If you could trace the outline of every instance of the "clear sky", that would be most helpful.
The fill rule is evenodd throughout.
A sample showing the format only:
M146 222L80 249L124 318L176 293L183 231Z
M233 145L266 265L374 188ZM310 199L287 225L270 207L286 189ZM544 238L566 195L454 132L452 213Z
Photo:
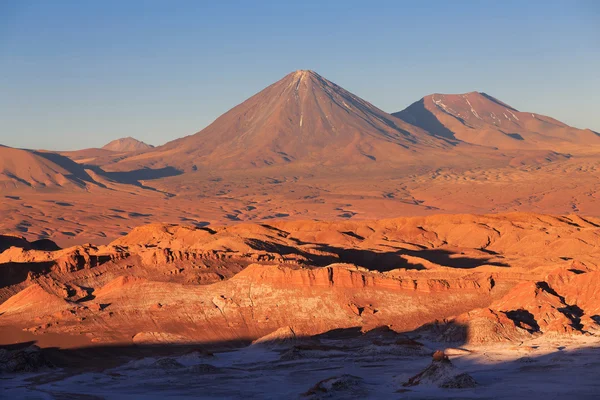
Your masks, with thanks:
M156 145L200 130L221 114L288 73L298 69L311 69L388 112L398 111L427 94L483 91L521 110L549 115L574 126L600 131L600 2L593 0L549 1L363 1L348 0L266 1L181 1L122 1L0 0L0 144L18 147L56 149L96 148L117 137L132 136Z

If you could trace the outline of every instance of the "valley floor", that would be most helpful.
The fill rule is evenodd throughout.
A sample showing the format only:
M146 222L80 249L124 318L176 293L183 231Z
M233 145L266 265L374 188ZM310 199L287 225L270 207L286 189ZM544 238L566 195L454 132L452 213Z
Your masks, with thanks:
M579 156L564 160L536 162L530 160L522 165L509 166L487 160L486 164L456 167L410 166L380 170L371 168L340 170L333 168L321 168L316 170L288 167L265 168L258 171L203 171L155 180L140 181L139 186L100 181L107 188L89 187L87 191L38 189L20 186L4 187L0 199L0 233L17 233L30 239L49 238L63 247L86 243L105 244L127 233L136 226L158 222L185 224L194 226L221 225L243 222L269 222L275 220L361 220L423 215L467 213L476 214L514 212L541 212L547 214L577 214L587 216L600 216L600 162L595 154Z
M582 336L538 339L519 344L468 346L446 350L457 371L467 373L475 379L477 386L473 388L457 389L441 388L433 383L404 388L403 383L432 363L430 354L403 354L392 346L345 340L322 340L322 350L298 350L295 357L290 357L291 346L266 347L254 345L236 350L206 355L195 353L171 357L149 357L129 362L115 368L86 372L64 369L24 375L4 375L0 378L4 389L2 396L8 399L123 399L204 398L208 399L319 398L496 399L597 399L600 392L600 383L597 378L600 371L600 340ZM330 377L340 377L340 384L324 391L318 390L308 393L315 384ZM449 344L426 342L429 349L444 348Z

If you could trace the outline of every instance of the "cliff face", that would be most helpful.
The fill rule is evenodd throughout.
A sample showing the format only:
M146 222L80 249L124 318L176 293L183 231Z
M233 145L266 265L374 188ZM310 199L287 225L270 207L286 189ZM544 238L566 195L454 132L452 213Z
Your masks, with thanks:
M544 334L557 335L567 335L594 334L598 332L600 301L598 285L599 272L574 261L569 267L562 267L552 271L539 281L528 281L517 284L508 293L485 308L473 310L451 319L448 328L443 328L442 337L448 340L465 340L476 343L523 340L530 339ZM462 336L453 331L452 326L465 326Z
M252 264L229 280L209 285L190 285L151 281L141 277L121 276L94 291L90 299L83 302L71 302L47 292L38 284L30 286L0 305L3 320L16 322L31 318L46 323L27 328L36 333L55 332L88 335L96 341L109 342L128 342L134 337L147 336L156 337L156 333L176 335L179 341L190 342L201 341L252 340L285 326L291 326L298 335L313 335L334 329L360 326L366 328L388 325L399 331L413 330L423 322L459 313L490 302L492 297L489 277L444 280L423 278L400 280L347 265L336 265L315 269L273 265ZM52 305L51 309L37 307L40 301Z

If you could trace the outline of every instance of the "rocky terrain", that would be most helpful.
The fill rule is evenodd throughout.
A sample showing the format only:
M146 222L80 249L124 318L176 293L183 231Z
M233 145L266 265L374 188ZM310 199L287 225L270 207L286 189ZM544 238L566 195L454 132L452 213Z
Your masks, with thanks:
M120 139L100 149L58 152L0 147L0 376L10 398L198 397L215 398L516 398L505 387L522 388L522 398L574 396L593 399L600 389L595 382L600 306L598 287L600 251L600 136L594 131L576 129L544 115L522 112L484 93L427 96L399 113L389 114L314 72L302 70L291 73L232 109L201 131L154 148L131 138Z
M122 391L140 391L145 384L155 385L158 393L190 393L188 389L176 388L194 374L210 377L201 387L218 398L226 392L211 379L234 379L233 371L242 371L257 382L276 371L278 379L319 364L326 367L272 393L304 395L310 398L381 395L388 390L410 393L467 390L476 398L494 388L483 355L493 351L499 362L507 362L507 375L530 366L535 373L558 367L544 357L564 345L585 353L597 342L600 310L597 281L600 246L600 219L517 213L494 215L444 215L357 222L273 221L269 224L237 224L228 226L200 227L163 224L144 225L105 246L84 245L61 249L49 241L30 242L14 235L1 237L0 337L4 346L36 342L43 352L30 363L24 355L41 350L11 350L4 358L20 360L21 370L35 370L32 393L73 391L102 396L106 379ZM178 383L170 388L154 374L167 369ZM442 348L448 352L420 374L434 350ZM84 368L80 360L88 353L98 360ZM375 379L375 371L385 366L394 370ZM383 388L373 384L386 376ZM515 359L530 357L532 365ZM400 368L399 360L412 360Z
M61 333L47 339L50 346L55 336L68 343L68 333L79 342L119 344L166 339L183 343L242 340L251 341L284 327L291 327L297 335L310 336L334 329L358 327L366 331L384 325L402 333L432 324L443 338L473 342L510 341L523 340L545 334L588 334L595 331L600 313L596 285L600 235L599 220L573 216L553 217L531 213L481 216L460 215L404 218L365 222L273 222L269 225L243 224L210 228L157 224L142 226L106 246L82 245L59 250L52 242L30 243L20 238L4 236L0 264L2 270L0 318L1 328L42 339L45 333Z

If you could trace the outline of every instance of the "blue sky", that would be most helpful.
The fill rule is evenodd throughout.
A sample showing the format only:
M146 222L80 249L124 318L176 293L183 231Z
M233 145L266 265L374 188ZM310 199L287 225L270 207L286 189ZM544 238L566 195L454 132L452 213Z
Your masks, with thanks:
M297 1L60 1L4 0L0 2L0 144L26 148L73 149L100 146L117 137L132 136L156 145L196 132L237 104L295 69L312 69L388 112L396 112L430 93L460 93L474 90L486 92L521 110L549 115L577 127L600 130L600 3L593 0L569 1Z

